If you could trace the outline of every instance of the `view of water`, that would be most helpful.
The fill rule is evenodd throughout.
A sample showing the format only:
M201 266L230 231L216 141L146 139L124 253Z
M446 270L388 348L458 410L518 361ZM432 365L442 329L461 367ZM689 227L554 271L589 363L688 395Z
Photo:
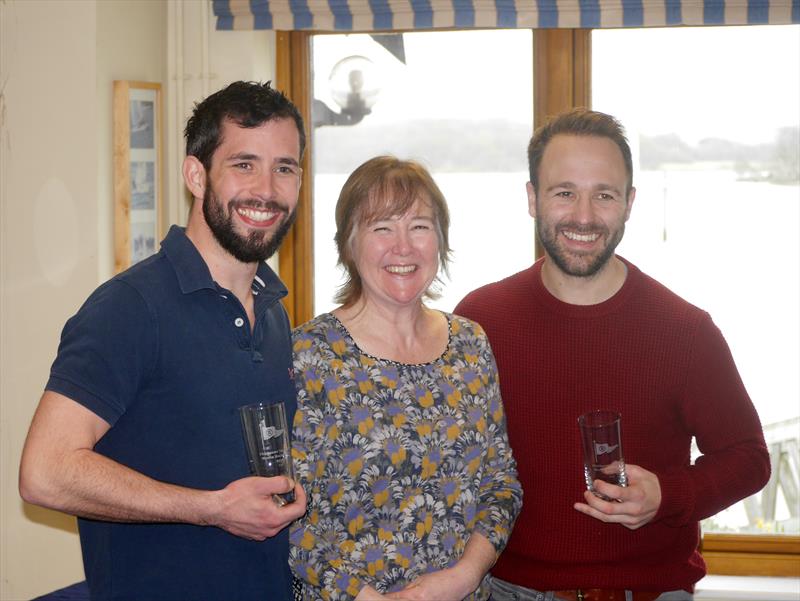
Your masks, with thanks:
M765 425L797 416L800 385L797 367L800 363L800 244L796 226L800 221L800 188L760 182L739 182L731 171L688 171L641 172L636 176L637 196L619 253L690 302L710 312L731 346L741 374ZM527 210L526 173L455 173L435 175L451 209L452 278L446 280L442 298L431 305L449 311L464 295L478 286L498 280L529 266L533 262L534 226ZM342 278L336 266L333 207L346 175L318 175L315 179L315 313L333 309L332 295ZM772 293L779 281L781 294Z
M800 222L800 187L762 182L741 182L732 171L684 170L636 172L637 197L619 253L690 302L708 311L727 339L743 379L765 426L799 416L800 378L800 243L796 225ZM468 291L528 267L534 259L534 224L527 211L526 172L513 173L443 173L434 175L451 208L451 246L454 252L450 280L445 281L442 298L430 305L450 311ZM332 296L342 277L336 266L334 207L347 174L325 175L315 177L315 313L333 309ZM730 528L748 525L741 504L715 517L716 523ZM788 519L788 510L779 495L777 520Z

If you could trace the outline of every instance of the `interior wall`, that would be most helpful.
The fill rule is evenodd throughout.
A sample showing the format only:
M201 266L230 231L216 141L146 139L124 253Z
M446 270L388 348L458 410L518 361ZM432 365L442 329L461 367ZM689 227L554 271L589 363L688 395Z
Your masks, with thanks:
M97 282L98 235L96 114L97 110L95 56L96 15L94 2L22 1L0 2L3 103L0 159L2 246L2 295L0 405L0 435L2 439L2 559L2 586L0 597L13 600L25 598L81 578L82 572L73 518L23 504L17 493L17 472L22 444L57 346L61 325Z
M176 170L183 156L181 133L186 116L195 102L233 79L270 79L274 70L274 37L264 32L214 32L209 2L117 0L0 0L0 599L12 601L28 599L84 579L74 518L22 503L17 490L18 465L27 428L47 378L64 322L113 270L113 197L111 104L113 80L161 81L164 90L165 164L166 193L164 210L169 222L185 223L187 206Z
M98 193L96 198L98 243L98 281L104 281L113 275L114 263L113 142L112 121L113 80L126 80L161 83L163 88L167 75L166 45L167 35L167 15L165 2L142 2L138 0L117 0L110 2L99 0L96 4L96 102L97 185Z

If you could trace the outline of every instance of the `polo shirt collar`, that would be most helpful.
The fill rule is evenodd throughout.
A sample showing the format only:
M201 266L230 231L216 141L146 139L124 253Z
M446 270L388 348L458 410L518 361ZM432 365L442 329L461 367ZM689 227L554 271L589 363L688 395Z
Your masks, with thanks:
M288 290L280 279L265 261L261 261L258 266L257 271L252 284L253 293L257 296L257 301L266 302L270 302L284 297L288 294Z
M214 281L206 263L197 249L185 233L185 228L173 224L162 242L161 248L172 265L179 283L182 292L186 294L203 289L217 290L218 286ZM253 283L253 292L258 296L259 301L279 299L287 295L288 291L278 277L265 261L259 263Z

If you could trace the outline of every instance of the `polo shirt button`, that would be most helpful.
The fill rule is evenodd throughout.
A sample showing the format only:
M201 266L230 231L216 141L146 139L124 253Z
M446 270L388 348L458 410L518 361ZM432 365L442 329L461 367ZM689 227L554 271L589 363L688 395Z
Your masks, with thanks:
M239 317L237 317L234 321L235 326L237 327L241 327L244 325L244 321L243 318Z

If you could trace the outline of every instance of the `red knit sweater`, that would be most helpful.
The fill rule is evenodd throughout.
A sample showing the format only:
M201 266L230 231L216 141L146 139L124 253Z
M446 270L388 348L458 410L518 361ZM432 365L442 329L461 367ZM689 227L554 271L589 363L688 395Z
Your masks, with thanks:
M509 543L491 573L504 580L543 591L582 587L664 591L693 588L693 584L704 575L705 565L697 550L699 539L698 521L761 489L769 478L770 466L759 418L742 383L725 340L707 313L695 308L626 261L629 273L621 290L609 300L593 306L570 305L557 300L542 286L540 260L527 270L470 293L454 311L481 324L487 332L498 366L510 440L526 497ZM618 410L622 415L622 435L625 460L658 474L663 500L654 520L634 532L618 524L604 523L575 511L572 503L583 500L583 465L577 418L583 412L600 408ZM695 436L702 456L692 466L690 459L691 436Z

